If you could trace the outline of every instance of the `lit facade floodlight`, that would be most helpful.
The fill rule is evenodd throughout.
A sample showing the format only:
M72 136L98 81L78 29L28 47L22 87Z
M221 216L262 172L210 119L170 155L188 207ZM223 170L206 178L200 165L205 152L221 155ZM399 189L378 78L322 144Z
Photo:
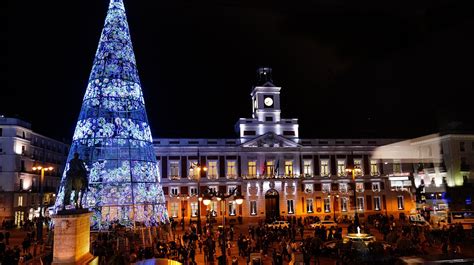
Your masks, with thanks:
M210 204L211 200L209 198L205 198L204 200L203 198L203 203L206 207L207 206Z
M241 205L243 203L244 199L240 196L235 196L238 198L235 198L235 202L239 205Z

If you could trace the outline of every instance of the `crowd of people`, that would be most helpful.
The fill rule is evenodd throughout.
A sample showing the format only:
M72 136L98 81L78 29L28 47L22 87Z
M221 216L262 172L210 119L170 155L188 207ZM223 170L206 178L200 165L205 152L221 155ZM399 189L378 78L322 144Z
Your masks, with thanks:
M36 237L36 231L39 219L33 221L25 222L21 228L23 230L27 232L20 245L11 245L10 239L11 235L10 230L0 231L0 264L10 264L14 265L18 264L22 264L36 257L42 253L44 246L43 242Z
M337 260L337 264L392 264L399 256L416 255L429 255L430 250L438 248L444 256L457 257L462 253L463 243L467 237L461 224L434 230L429 226L414 225L405 219L397 220L392 216L373 216L356 226L351 222L346 229L349 234L359 232L368 234L376 228L383 237L383 241L376 241L368 244L344 240L342 227L337 224L331 227L320 226L314 229L309 226L318 219L312 218L297 218L293 217L281 218L288 225L280 226L270 225L262 220L257 224L248 225L248 230L243 231L243 226L229 225L224 230L222 226L205 223L200 234L195 223L183 226L181 222L178 232L178 222L171 220L170 224L162 224L149 227L144 226L131 229L117 223L111 225L107 231L92 234L91 253L99 258L99 264L130 264L144 259L165 258L176 260L184 264L198 264L197 256L202 254L205 263L223 264L225 252L228 264L238 264L239 259L251 264L261 264L263 257L271 258L273 265L280 265L300 257L305 264L318 263L321 257L328 256ZM36 238L36 222L24 222L22 228L27 233L20 245L10 246L10 231L0 232L0 264L21 264L33 258L41 252L43 246ZM231 251L235 246L238 250L238 254Z

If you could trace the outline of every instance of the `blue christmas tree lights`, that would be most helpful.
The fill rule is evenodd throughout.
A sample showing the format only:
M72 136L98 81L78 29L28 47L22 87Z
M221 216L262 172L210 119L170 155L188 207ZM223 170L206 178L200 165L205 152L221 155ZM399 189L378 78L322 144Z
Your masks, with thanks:
M87 88L73 138L68 160L73 159L73 154L77 152L84 161L89 171L89 190L84 200L84 205L94 211L93 220L93 227L98 229L115 221L125 225L132 225L135 221L147 223L154 222L167 222L168 218L165 203L164 195L160 184L159 173L154 150L134 54L124 7L122 0L111 0L90 76ZM64 173L55 208L60 209L64 195Z

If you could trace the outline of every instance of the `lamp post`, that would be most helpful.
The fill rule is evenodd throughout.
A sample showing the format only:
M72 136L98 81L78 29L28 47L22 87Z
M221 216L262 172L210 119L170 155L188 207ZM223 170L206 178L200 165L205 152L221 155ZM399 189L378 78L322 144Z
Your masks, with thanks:
M183 205L183 201L186 201L184 200L189 199L189 196L183 196L180 194L178 194L177 197L178 200L180 201L182 221L182 229L184 233L185 216L185 207Z
M335 205L336 203L336 199L339 198L339 194L338 194L335 192L331 192L331 194L327 196L329 197L327 198L331 198L332 195L333 199L333 218L334 222L338 222L336 220L336 209Z
M225 215L226 199L230 198L230 197L234 196L234 201L239 205L243 204L244 197L238 192L237 188L232 189L228 194L225 194L221 192L216 192L209 189L206 190L203 201L204 205L209 205L212 199L215 198L219 201L223 202L224 203L223 212L223 218L222 222L223 228L223 238L221 248L223 259L224 264L228 264L226 262L226 236L225 219Z
M200 189L200 181L203 174L203 172L207 172L207 167L205 166L201 166L200 162L200 158L199 151L198 149L197 162L197 164L191 163L190 169L194 169L193 170L194 177L196 175L194 171L197 171L197 187L198 205L197 224L197 228L198 234L202 234L201 215L201 211L200 207L202 199Z
M361 172L361 168L356 166L353 167L355 168L347 168L346 171L352 175L352 178L354 182L354 186L353 190L354 194L354 226L357 228L359 225L359 219L357 211L357 204L356 185L356 174L358 174Z
M54 167L46 167L39 165L37 166L33 166L33 171L40 171L40 183L39 181L40 189L40 207L39 218L39 222L37 222L37 237L38 241L42 242L43 219L43 201L44 201L43 197L44 195L43 190L43 186L45 171L52 171Z

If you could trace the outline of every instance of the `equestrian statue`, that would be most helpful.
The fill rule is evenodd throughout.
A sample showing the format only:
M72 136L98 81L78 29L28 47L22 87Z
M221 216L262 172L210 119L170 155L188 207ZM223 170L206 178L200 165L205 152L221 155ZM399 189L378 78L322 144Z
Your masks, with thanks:
M64 196L62 210L65 210L66 205L71 205L71 192L74 191L74 205L76 210L83 208L82 201L84 195L88 190L88 183L89 185L88 177L88 173L83 160L79 159L79 154L74 152L74 158L69 161L69 168L66 174L64 189Z

